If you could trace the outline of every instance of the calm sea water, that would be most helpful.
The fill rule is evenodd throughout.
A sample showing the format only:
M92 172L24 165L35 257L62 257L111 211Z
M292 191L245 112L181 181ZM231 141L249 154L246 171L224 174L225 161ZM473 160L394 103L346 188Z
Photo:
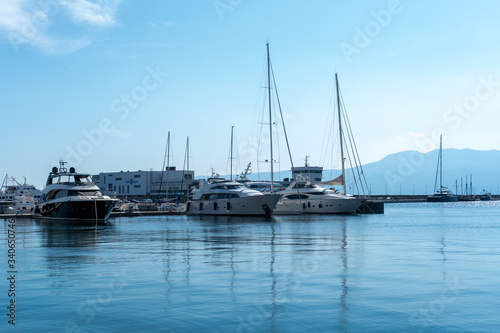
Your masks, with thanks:
M0 274L1 332L151 332L155 331L170 332L500 332L500 202L439 204L388 204L384 215L337 216L285 216L268 219L171 216L111 219L107 224L95 226L16 218L16 326L8 324L8 272L7 221L0 220L2 261Z

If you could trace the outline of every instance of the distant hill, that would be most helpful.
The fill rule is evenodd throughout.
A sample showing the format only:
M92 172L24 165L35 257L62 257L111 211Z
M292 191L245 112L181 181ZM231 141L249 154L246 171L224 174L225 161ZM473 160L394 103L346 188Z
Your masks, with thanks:
M391 195L404 194L432 194L436 177L438 150L434 150L424 154L416 151L405 151L389 155L378 161L364 165L363 168L367 182L372 194L387 194ZM500 188L500 179L498 175L500 168L500 150L494 150L482 151L470 149L443 149L443 185L449 187L454 193L458 184L458 195L462 190L461 182L465 191L466 180L472 173L473 193L481 193L485 189L496 195ZM340 174L340 170L323 170L323 180L334 178ZM270 180L270 173L250 174L250 180ZM275 179L280 180L287 177L291 177L291 170L275 173ZM352 187L352 173L350 169L346 169L346 179Z
M365 176L373 194L386 194L386 185L388 194L431 194L434 189L437 167L438 149L425 154L415 151L406 151L389 155L377 162L371 163L364 166ZM473 193L481 193L483 188L497 195L500 181L497 176L500 164L500 151L496 150L482 151L467 149L443 149L443 185L460 194L462 190L462 182L464 192L466 179L472 174L473 188ZM324 172L325 176L329 172Z

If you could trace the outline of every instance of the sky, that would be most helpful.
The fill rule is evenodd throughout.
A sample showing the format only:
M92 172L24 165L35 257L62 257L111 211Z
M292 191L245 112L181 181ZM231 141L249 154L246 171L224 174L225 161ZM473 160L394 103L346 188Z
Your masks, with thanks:
M264 140L256 141L263 126L265 81L266 42L270 43L270 55L294 164L302 165L307 154L311 165L326 164L325 142L331 135L329 121L332 117L335 72L339 75L342 94L362 162L370 163L396 152L410 150L425 152L438 148L441 132L445 148L499 149L500 59L499 22L500 3L493 1L431 1L399 0L381 1L201 0L181 1L123 0L3 0L0 4L0 99L2 129L0 174L8 174L41 188L51 168L62 158L79 171L92 173L133 170L161 170L164 161L167 133L171 134L169 163L182 170L185 159L186 141L189 136L189 167L198 175L209 175L212 169L221 174L228 173L231 129L234 125L233 173L240 173L250 161L253 171L267 171L257 164L265 159ZM281 170L290 169L283 132L275 134L280 147L277 159Z

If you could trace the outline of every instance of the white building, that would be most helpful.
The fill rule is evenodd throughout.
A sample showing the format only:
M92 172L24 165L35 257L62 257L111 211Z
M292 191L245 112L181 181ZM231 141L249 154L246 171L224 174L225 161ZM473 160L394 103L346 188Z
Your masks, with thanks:
M181 196L185 196L189 188L194 182L194 171L190 171L176 170L176 167L170 167L163 171L144 171L140 170L136 171L104 172L97 175L93 176L94 182L98 185L102 192L123 199L134 199L138 200L151 199L163 199L166 197L167 183L169 198L173 198Z

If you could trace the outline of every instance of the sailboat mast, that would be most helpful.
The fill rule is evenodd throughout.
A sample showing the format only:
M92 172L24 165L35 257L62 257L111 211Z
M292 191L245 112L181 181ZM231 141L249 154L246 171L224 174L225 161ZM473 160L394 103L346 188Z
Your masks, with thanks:
M472 178L472 174L470 174L470 179L469 177L470 182L470 186L469 188L471 197L473 195L473 191Z
M189 173L187 177L185 171L189 172L189 141L189 137L187 137L185 155L183 167L183 172L181 181L180 192L181 193L183 193L183 185L184 179L187 179L186 191L185 193L187 199L189 192ZM179 195L180 198L180 193Z
M442 193L442 135L440 135L440 153L439 157L440 171L440 186L439 193Z
M189 171L189 137L187 137L186 150L186 156L187 158L186 157L187 163L187 171ZM189 182L188 180L188 184L189 186Z
M230 157L230 180L234 179L233 178L232 176L233 164L232 166L233 160L233 134L234 126L232 126L231 129L231 140Z
M169 182L168 183L169 178L169 169L170 169L169 165L170 147L170 132L168 132L167 143L167 161L166 180L166 200L168 203L169 186L168 188Z
M271 98L271 79L270 64L269 43L266 43L267 49L267 59L268 81L268 88L269 110L269 121L270 139L270 143L271 175L271 184L270 189L272 194L274 193L273 168L273 164L274 158L273 160L272 131L272 119Z
M338 109L339 133L340 139L341 160L342 168L342 176L343 194L346 195L345 173L344 157L343 144L342 124L341 117L341 112L340 95L339 90L338 75L337 73L335 74L336 84L337 103Z

